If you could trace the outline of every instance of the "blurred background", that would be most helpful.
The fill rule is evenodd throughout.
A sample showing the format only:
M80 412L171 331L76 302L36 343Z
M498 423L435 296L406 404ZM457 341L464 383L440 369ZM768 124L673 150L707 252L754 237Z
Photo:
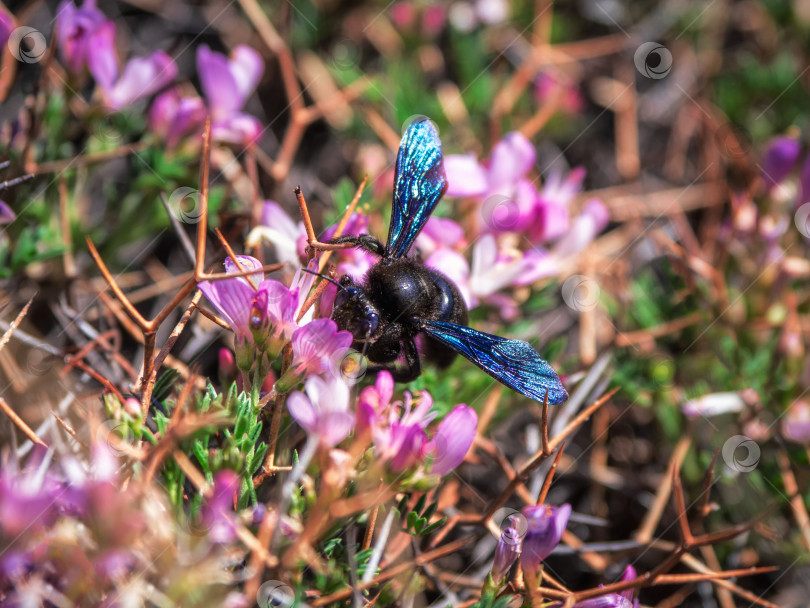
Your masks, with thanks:
M439 129L451 184L430 231L417 244L421 256L460 283L471 310L471 325L532 342L577 392L551 421L559 431L582 406L616 387L619 392L570 440L549 500L567 501L594 519L572 521L572 532L608 557L584 560L572 550L555 553L555 572L572 588L616 579L621 541L677 540L674 511L668 504L673 469L681 470L690 507L700 510L707 531L758 519L746 533L701 554L709 566L726 569L775 564L780 570L741 581L749 596L709 582L650 589L642 604L663 606L808 605L810 369L807 364L810 164L807 159L810 73L810 1L623 2L619 0L509 2L498 0L356 2L156 2L99 1L97 8L115 29L105 32L96 13L64 15L64 4L34 1L5 4L11 23L0 75L0 181L31 176L2 186L0 197L11 211L0 235L1 316L4 331L30 297L38 293L16 336L0 353L3 398L39 432L57 427L55 415L80 425L82 408L96 412L105 379L120 387L135 378L144 348L109 295L84 242L88 236L138 309L153 316L190 275L199 182L202 122L207 111L215 123L209 220L233 247L267 261L297 262L303 235L293 189L300 184L318 233L338 222L364 176L369 180L359 204L361 229L382 238L387 231L395 154L403 131L417 116L428 116ZM428 370L411 386L428 389L442 412L462 400L480 409L493 381L462 360L446 371ZM218 377L218 352L231 338L199 315L166 361L177 373ZM537 406L505 393L490 425L492 442L509 457L520 459L536 441ZM468 502L505 484L495 467L481 457L454 490ZM366 260L341 257L336 272L364 274ZM212 237L206 263L218 265L227 253ZM14 426L0 422L2 443L17 446ZM230 60L232 80L212 78L217 63ZM700 488L716 456L710 501ZM158 332L160 345L183 312L179 309ZM90 31L100 32L84 50L70 45ZM79 351L90 353L82 367L69 362ZM636 569L655 565L643 552Z

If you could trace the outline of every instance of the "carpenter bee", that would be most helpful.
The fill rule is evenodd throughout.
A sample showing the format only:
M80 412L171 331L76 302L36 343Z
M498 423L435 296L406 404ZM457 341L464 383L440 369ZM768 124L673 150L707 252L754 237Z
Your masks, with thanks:
M547 397L550 404L563 403L568 396L555 371L527 342L499 337L467 327L467 309L458 288L447 276L406 255L447 188L440 141L436 129L428 119L421 119L410 124L401 141L397 158L392 213L386 245L369 235L340 237L332 242L359 247L379 256L380 260L370 268L360 285L347 274L340 278L332 316L339 328L350 331L354 337L353 347L366 353L370 370L388 369L397 381L409 382L421 374L420 354L415 341L418 337L422 358L441 367L447 367L459 352L495 379L525 396L541 401Z

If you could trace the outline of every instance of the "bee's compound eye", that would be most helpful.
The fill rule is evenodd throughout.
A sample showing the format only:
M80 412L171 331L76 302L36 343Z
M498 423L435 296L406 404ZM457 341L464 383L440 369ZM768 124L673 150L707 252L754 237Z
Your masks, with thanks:
M333 308L341 308L346 302L348 298L347 294L345 290L338 290L334 300Z

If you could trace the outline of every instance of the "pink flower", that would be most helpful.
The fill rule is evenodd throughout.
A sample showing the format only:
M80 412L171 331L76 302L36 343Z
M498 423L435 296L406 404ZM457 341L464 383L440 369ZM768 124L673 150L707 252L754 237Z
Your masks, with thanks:
M379 372L373 386L367 386L360 392L356 409L356 428L358 433L370 431L379 424L381 414L387 410L393 397L394 381L390 372L384 370Z
M225 544L230 542L236 538L236 518L233 512L234 496L239 489L241 484L240 476L232 470L224 469L215 475L212 494L206 501L201 510L201 523L208 529L207 536L213 543Z
M561 237L568 232L570 225L570 213L569 206L572 200L581 189L585 173L583 168L579 167L572 170L564 179L560 173L552 173L546 181L533 206L533 212L527 233L532 242L539 243L555 240Z
M99 82L104 94L107 105L114 109L119 110L151 95L162 89L173 81L177 75L177 67L173 59L161 49L146 57L131 58L124 67L122 74L113 82ZM112 77L117 77L117 67Z
M433 401L428 391L422 391L418 405L414 408L411 394L406 391L402 402L390 403L381 399L379 403L380 409L371 418L374 425L372 429L376 454L379 459L388 463L392 471L398 472L408 468L422 461L427 440L426 427L436 416L431 412Z
M256 118L241 112L247 100L258 84L264 69L264 63L260 55L249 46L239 45L233 50L230 57L210 50L209 46L201 45L197 53L197 69L212 121L212 137L217 140L240 145L248 145L257 141L262 134L262 126Z
M428 444L426 452L433 455L433 463L429 473L444 476L462 463L475 437L478 420L475 410L464 404L459 404L444 417L431 440Z
M216 281L201 281L198 286L203 293L236 334L237 342L247 341L253 344L253 336L251 330L251 311L259 283L263 280L263 273L260 271L247 277L241 277ZM261 269L262 265L258 260L249 256L237 256L244 270ZM226 272L236 272L239 270L230 258L226 258L225 265Z
M523 543L521 557L521 565L525 571L537 572L541 564L559 543L568 523L572 510L570 504L565 504L560 507L556 507L544 505L523 507L522 512L527 521L527 528Z
M474 306L483 301L500 308L504 319L513 319L517 313L517 307L512 297L499 292L507 287L530 284L540 278L552 275L557 271L557 262L542 250L531 250L525 253L512 249L500 249L493 235L484 235L476 243L473 249L471 270L469 284Z
M535 187L526 177L534 165L536 154L532 143L517 131L508 134L496 144L487 163L481 164L471 155L448 155L444 162L448 183L447 195L459 197L473 197L483 202L482 214L487 230L498 232L525 230L532 218L533 208L538 195Z
M552 249L551 255L560 261L579 253L583 250L602 232L609 222L609 211L601 200L593 198L586 202L580 215L575 218L569 230L557 242Z
M87 67L98 82L111 83L117 70L117 57L115 49L115 26L113 22L106 19L105 15L97 9L95 0L85 0L80 8L76 7L71 0L67 0L59 5L56 18L57 40L61 57L68 71L75 75L80 75Z
M165 138L167 147L172 148L185 136L200 129L205 122L206 110L202 99L197 96L189 97L183 97L178 88L172 88L162 93L156 97L149 111L148 120L151 130Z
M292 336L293 361L290 368L290 372L300 377L327 372L333 369L352 344L353 336L349 331L338 330L336 323L330 319L317 319L295 330Z
M349 407L349 387L343 379L337 376L327 376L327 380L317 376L309 376L305 382L305 394L298 391L292 392L287 399L287 407L292 417L311 437L316 437L323 446L331 448L347 437L352 430L354 419Z
M463 228L453 220L434 216L431 216L427 221L423 229L417 237L416 241L416 245L421 255L426 258L436 251L441 248L449 249L462 250L466 248L466 240Z

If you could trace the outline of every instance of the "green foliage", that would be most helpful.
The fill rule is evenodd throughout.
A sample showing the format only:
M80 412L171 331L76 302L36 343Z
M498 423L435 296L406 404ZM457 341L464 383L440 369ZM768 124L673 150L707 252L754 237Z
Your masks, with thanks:
M410 499L410 495L405 495L398 505L397 509L398 513L406 513L404 521L403 531L415 537L426 536L444 525L447 520L447 516L433 523L429 523L430 519L435 513L438 507L438 502L436 501L427 504L427 494L423 493L412 510L407 510L407 503Z

